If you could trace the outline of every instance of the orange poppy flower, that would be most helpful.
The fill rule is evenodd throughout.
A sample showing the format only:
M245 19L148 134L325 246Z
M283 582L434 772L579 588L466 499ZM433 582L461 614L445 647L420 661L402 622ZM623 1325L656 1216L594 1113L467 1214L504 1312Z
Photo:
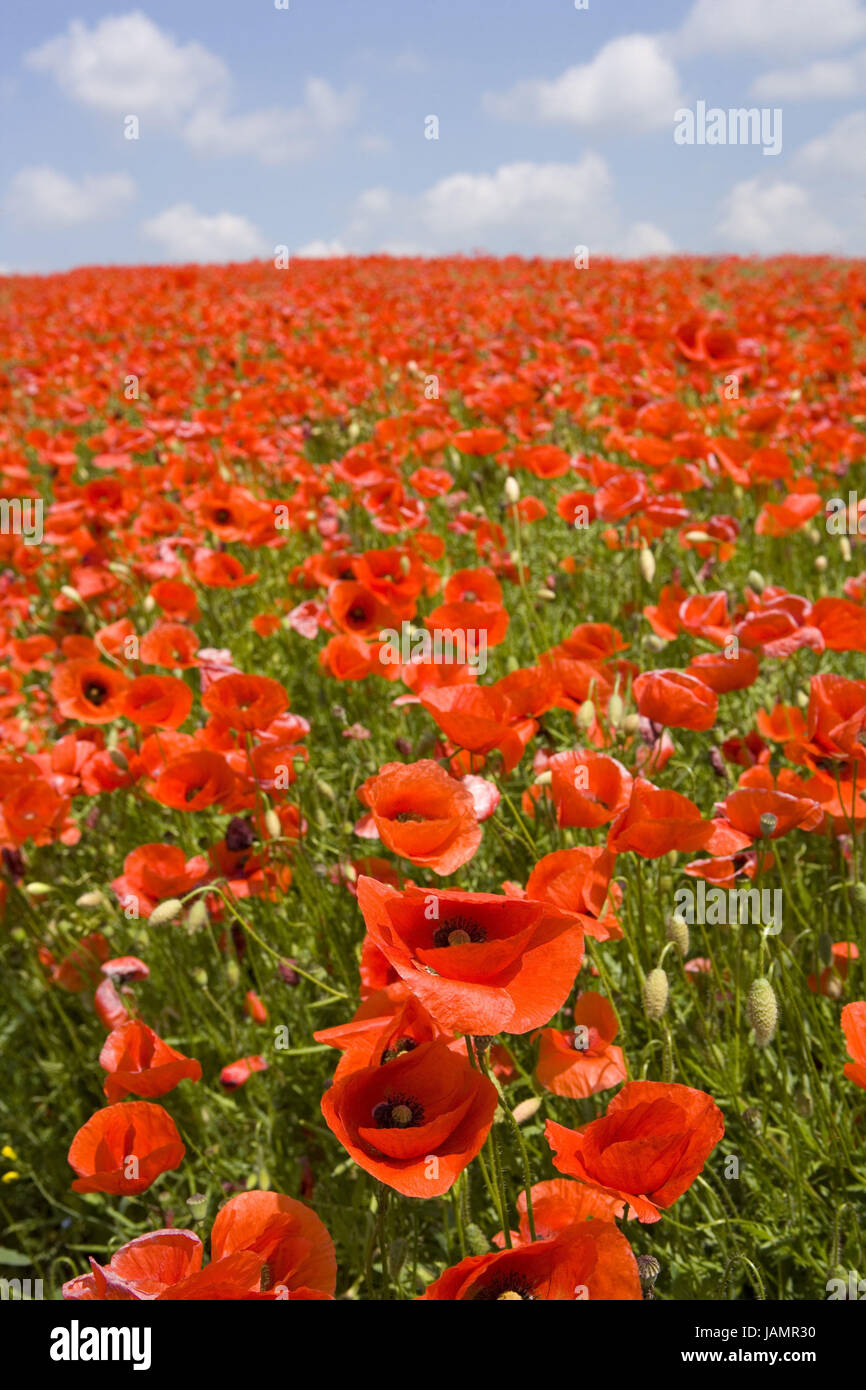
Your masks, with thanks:
M644 858L658 858L674 850L691 852L708 846L714 834L713 822L702 820L699 809L686 797L674 791L659 788L639 776L634 782L629 804L613 823L608 834L607 847L618 853L632 849Z
M336 1286L336 1257L333 1242L324 1224L312 1209L302 1202L277 1192L254 1190L237 1194L225 1203L216 1216L211 1233L212 1261L219 1261L234 1254L245 1252L257 1255L267 1266L267 1285L262 1291L280 1293L279 1285L289 1290L307 1288L332 1296Z
M87 658L78 658L64 663L55 669L50 690L62 718L95 724L109 723L123 713L129 682L128 678L118 669Z
M810 798L797 796L776 789L772 772L766 766L754 766L742 775L738 788L729 794L721 804L728 821L733 827L754 840L779 838L795 828L809 831L819 826L824 818L820 803ZM773 818L768 821L762 820L765 816Z
M123 710L124 716L141 727L178 728L186 719L192 707L193 692L185 682L174 676L144 675L133 680L127 692Z
M515 725L515 710L509 698L493 687L481 687L469 684L458 684L425 689L420 696L421 703L445 734L457 747L483 756L497 749L502 755L504 772L511 772L522 756L529 738L538 726L532 721L523 721L519 727Z
M639 1081L626 1084L608 1106L606 1114L575 1132L548 1120L545 1135L554 1153L554 1165L560 1172L629 1203L629 1215L650 1223L660 1219L660 1209L669 1207L687 1190L703 1168L712 1150L724 1135L723 1115L711 1097L703 1092L680 1084Z
M272 678L257 675L231 674L214 681L202 696L202 705L211 714L224 721L233 729L243 731L265 730L288 706L289 700L283 686Z
M625 1213L625 1202L572 1180L556 1178L533 1185L531 1192L536 1239L543 1240L557 1235L577 1223L592 1221L611 1222ZM530 1244L532 1240L528 1220L526 1191L521 1189L515 1204L520 1215L519 1230L510 1232L513 1247ZM501 1249L506 1244L502 1232L496 1232L492 1241Z
M576 750L555 754L547 764L552 775L551 792L559 827L593 828L610 822L626 808L630 800L633 779L617 759L588 750Z
M654 670L638 675L633 684L633 692L639 713L659 725L701 731L712 728L716 719L718 699L714 690L695 676L679 670Z
M157 903L169 898L182 897L210 874L210 866L206 856L195 856L187 861L180 846L155 843L140 846L125 857L122 874L111 883L124 908L134 907L136 916L148 917Z
M488 894L418 888L410 883L402 893L364 876L358 882L358 899L368 931L376 944L430 1014L453 1033L465 1032L483 1036L505 1031L518 1034L546 1024L568 996L583 957L583 931L575 915L538 902Z
M480 1150L491 1127L499 1096L493 1083L440 1041L430 1041L381 1065L365 1067L337 1081L322 1098L322 1111L327 1125L359 1165L389 1187L407 1196L428 1197L444 1195Z
M861 1088L866 1090L866 1001L856 1001L845 1006L842 1011L841 1022L846 1041L848 1054L855 1060L845 1064L844 1075Z
M148 1099L154 1099L169 1092L183 1079L200 1080L202 1073L200 1064L169 1046L155 1032L140 1021L131 1021L113 1030L105 1041L99 1057L100 1064L108 1074L104 1086L105 1095L112 1104L129 1093Z
M369 1066L379 1065L404 1052L412 1051L419 1043L440 1039L450 1042L452 1037L411 994L408 985L399 980L374 993L362 1002L351 1020L344 1024L315 1032L313 1036L316 1041L338 1048L342 1053L334 1079Z
M389 763L359 788L358 797L370 810L377 834L389 850L440 875L452 873L472 858L481 843L482 834L471 793L433 760L422 760L412 764Z
M604 996L593 991L587 991L581 994L574 1007L575 1028L570 1030L544 1029L540 1035L540 1047L535 1076L543 1087L557 1095L581 1099L618 1085L626 1079L625 1059L621 1049L612 1044L619 1029L614 1008Z
M525 897L548 903L577 916L586 934L600 941L621 938L623 933L613 909L622 897L620 886L610 883L616 855L604 846L578 846L571 849L552 852L537 862L526 884ZM611 905L604 911L609 896Z
M234 788L235 778L225 759L213 751L201 750L182 754L168 762L155 779L147 785L148 792L159 803L173 808L192 812L226 801Z
M736 656L729 656L723 652L702 654L693 658L684 674L699 680L718 695L749 688L758 678L760 671L759 661L752 652L744 649L738 652Z
M76 1134L69 1149L68 1161L78 1175L72 1186L76 1191L110 1193L116 1195L135 1195L144 1192L164 1172L179 1167L186 1152L173 1120L163 1107L143 1101L135 1101L110 1105L97 1111Z
M637 1263L628 1241L612 1222L583 1220L551 1238L493 1254L468 1257L446 1271L430 1285L418 1301L565 1301L586 1300L637 1301L643 1298Z
M240 1059L223 1067L220 1074L220 1084L227 1091L232 1091L243 1085L256 1073L268 1069L268 1062L261 1054Z

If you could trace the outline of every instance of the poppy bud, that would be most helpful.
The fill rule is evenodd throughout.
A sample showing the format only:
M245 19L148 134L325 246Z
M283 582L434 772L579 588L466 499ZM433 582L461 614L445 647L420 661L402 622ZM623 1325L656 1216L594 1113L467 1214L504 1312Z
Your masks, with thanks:
M610 697L608 704L607 717L609 725L613 728L617 728L621 725L624 715L624 701L615 691Z
M841 557L844 563L850 563L852 556L852 551L850 542L846 536L841 536L839 547Z
M536 591L536 597L545 601L555 601L557 595L553 591L547 588L541 588Z
M633 735L638 732L640 725L640 718L639 714L632 712L626 716L623 722L623 726L624 732L628 735Z
M777 1024L778 1012L777 1000L771 984L766 977L760 977L751 984L746 1004L746 1012L748 1020L754 1032L756 1044L760 1047L766 1047L774 1036Z
M83 607L84 605L82 598L77 589L69 585L61 585L60 592L66 599Z
M188 930L192 933L199 930L208 923L208 914L206 902L204 897L199 897L193 903L188 914L187 923Z
M541 1105L541 1101L540 1097L532 1097L521 1102L515 1107L512 1113L514 1119L518 1125L522 1124L531 1118L537 1112Z
M194 984L200 988L205 988L208 984L208 979L207 972L202 968L198 968L192 971L191 977Z
M291 987L296 987L300 982L300 977L293 967L295 963L289 959L279 961L278 972L283 982Z
M76 901L76 905L87 908L95 908L107 905L104 897L100 891L97 890L83 893Z
M866 883L862 882L858 882L853 889L853 897L856 904L861 908L866 907Z
M595 708L592 699L586 699L579 707L575 717L575 721L578 728L582 730L588 730L592 725L595 719Z
M769 839L774 833L778 824L778 818L771 812L764 812L760 818L760 828L762 837Z
M645 546L641 548L639 559L640 570L643 578L647 584L651 584L655 575L656 565L655 559L652 550Z
M264 818L264 823L266 831L271 838L279 838L282 829L278 814L270 807L266 812Z
M816 557L814 561L814 568L817 572L821 573L825 572L828 566L828 561L825 555L821 554Z
M158 926L173 921L183 910L183 904L179 898L169 898L158 904L150 914L149 920L150 926Z
M516 504L520 498L520 486L517 480L512 476L508 476L505 481L504 486L504 491L507 502L512 505Z
M34 881L27 884L23 885L23 890L28 896L37 898L47 896L53 891L51 885L38 881Z
M553 772L549 769L545 769L536 776L535 785L542 786L551 785L553 778Z
M647 977L644 986L644 1005L646 1016L653 1021L659 1020L665 1012L668 1003L669 987L668 977L662 968L654 968Z
M114 748L109 750L109 757L112 762L120 771L125 772L129 770L128 760L120 749Z
M764 578L757 570L751 570L747 577L747 584L755 591L762 593L766 585Z
M240 969L237 960L232 957L226 963L226 978L231 988L235 987L239 984L240 978Z
M472 1255L487 1255L490 1251L490 1244L483 1232L475 1223L469 1223L465 1229L465 1236L467 1248Z
M680 956L685 958L689 949L690 939L688 925L679 913L675 913L668 920L666 926L666 939L674 943Z
M763 1121L762 1112L756 1107L749 1107L743 1111L742 1118L745 1125L754 1133L760 1133Z
M650 651L657 654L664 650L667 641L654 633L650 633L647 637L646 641L646 645Z
M336 794L331 786L322 779L316 777L315 782L316 789L331 802L336 801Z

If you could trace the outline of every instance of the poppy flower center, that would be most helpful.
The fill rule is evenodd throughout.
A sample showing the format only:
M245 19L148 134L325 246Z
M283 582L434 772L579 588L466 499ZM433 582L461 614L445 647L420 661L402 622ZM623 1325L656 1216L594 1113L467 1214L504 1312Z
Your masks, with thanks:
M437 928L433 936L434 946L440 948L451 946L467 944L476 944L486 941L486 935L483 929L475 923L463 917L457 917Z
M415 1049L418 1045L415 1040L407 1037L401 1037L393 1043L394 1044L383 1053L382 1060L383 1065L401 1055Z
M473 1298L477 1301L533 1301L533 1286L527 1278L517 1272L496 1278L482 1288Z
M218 524L226 524L230 519L231 515L227 508L219 508L214 514L214 518Z
M107 697L107 689L102 685L94 681L90 681L85 687L84 692L84 698L90 703L97 706L101 705Z
M355 622L361 623L365 621L367 616L365 609L358 605L356 605L351 609L349 611L349 617Z
M388 1097L373 1108L372 1116L376 1127L381 1129L417 1127L424 1123L424 1115L423 1106L414 1098L401 1095Z

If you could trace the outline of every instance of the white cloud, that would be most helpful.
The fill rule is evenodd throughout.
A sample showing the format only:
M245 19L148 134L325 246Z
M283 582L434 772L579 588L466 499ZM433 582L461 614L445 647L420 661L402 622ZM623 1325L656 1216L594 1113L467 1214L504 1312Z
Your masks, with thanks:
M657 39L649 35L633 34L606 43L589 63L571 67L555 79L524 79L505 92L485 94L484 107L489 113L503 119L555 122L583 127L605 126L612 129L638 129L668 125L681 101L676 70Z
M639 221L629 227L618 248L624 256L636 259L648 256L657 256L670 254L675 250L674 245L669 236L654 224L646 221Z
M72 20L67 31L25 55L27 66L50 73L68 96L82 104L115 116L131 114L156 125L179 128L187 145L197 153L252 157L267 165L300 163L316 156L331 137L357 120L359 95L352 87L340 93L323 79L311 77L306 82L301 103L292 107L277 105L244 113L232 110L233 81L224 60L196 41L182 44L139 11L104 19L91 30L80 20Z
M141 229L144 236L158 243L169 260L184 262L223 262L248 260L272 252L259 230L245 217L225 212L210 215L199 212L191 203L178 203L143 223Z
M90 31L81 20L72 20L65 34L58 35L25 55L27 66L52 74L62 89L77 102L109 114L132 114L168 122L227 89L230 75L223 61L196 41L180 45L173 36L162 31L144 14L139 11L105 18Z
M812 140L799 151L796 158L798 166L815 174L840 174L857 177L866 174L866 110L853 112L837 121L825 134Z
M306 81L303 104L292 108L278 107L255 110L246 114L233 114L218 107L200 108L190 119L184 132L186 143L196 152L206 154L248 155L267 165L304 162L318 153L323 144L357 119L359 104L358 93L353 88L340 93L323 79L311 78Z
M819 60L802 67L772 70L756 78L751 87L752 95L758 100L790 102L829 99L842 99L854 96L861 90L866 74L866 50L847 60Z
M514 163L501 166L492 173L456 173L443 178L418 195L405 195L384 187L369 188L356 199L349 224L340 241L355 254L376 251L399 255L420 255L483 250L496 254L522 253L571 258L577 245L586 245L592 254L625 253L640 239L648 254L671 249L665 233L647 223L624 232L608 166L597 154L587 153L577 163Z
M866 12L859 0L723 0L696 0L672 42L672 50L677 53L717 53L740 51L765 51L774 57L780 52L809 54L816 51L831 51L866 37Z
M67 226L117 216L136 196L136 185L127 173L87 175L79 180L72 179L47 166L33 166L20 170L11 180L4 202L4 210L17 221L39 225Z
M300 248L294 253L297 258L315 259L343 257L350 254L342 242L337 239L330 241L318 239L308 243Z
M751 253L772 254L787 252L812 253L827 252L837 248L841 239L838 230L815 210L807 191L796 183L783 181L764 184L757 177L736 184L723 202L723 217L717 228L729 241Z

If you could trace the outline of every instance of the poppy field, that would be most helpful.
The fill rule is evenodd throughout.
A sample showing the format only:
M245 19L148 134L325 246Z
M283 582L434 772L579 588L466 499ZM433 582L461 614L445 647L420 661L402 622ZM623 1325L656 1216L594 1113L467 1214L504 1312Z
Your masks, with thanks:
M1 278L0 717L0 1276L35 1278L51 1300L820 1300L866 1296L866 265L820 257L562 261L377 257L92 270Z

